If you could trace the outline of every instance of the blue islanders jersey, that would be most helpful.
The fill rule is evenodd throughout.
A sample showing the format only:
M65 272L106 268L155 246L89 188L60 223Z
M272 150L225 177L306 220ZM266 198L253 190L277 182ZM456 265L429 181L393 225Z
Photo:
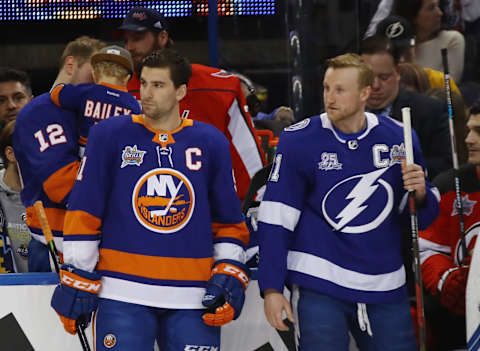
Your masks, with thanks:
M23 188L21 192L21 200L26 209L27 223L34 239L45 243L40 224L33 208L34 201L41 200L45 208L48 220L51 227L58 250L62 252L62 234L66 205L69 194L73 186L80 163L78 153L78 135L76 123L76 115L72 112L61 109L52 102L49 94L45 93L35 98L22 108L17 116L12 140Z
M90 127L102 120L106 119L112 116L136 114L140 114L141 110L140 105L134 97L130 95L125 87L123 87L102 82L98 84L89 83L76 85L69 84L63 85L58 85L51 91L51 98L54 103L60 107L77 112L79 127L79 143L83 148L86 144Z
M367 128L358 134L344 134L337 130L325 114L307 119L285 129L281 136L264 197L259 210L259 240L260 246L259 283L262 291L270 288L282 292L285 284L303 286L345 300L364 303L390 303L406 297L406 279L402 256L402 236L410 223L407 203L408 193L404 190L400 164L405 157L403 129L401 124L387 117L366 113ZM427 193L425 204L417 210L420 229L426 228L438 215L438 190L427 182ZM424 166L418 139L413 133L414 163Z
M142 115L113 117L92 127L80 171L70 197L64 231L64 261L85 270L96 270L102 274L101 297L132 303L167 308L193 309L200 308L205 286L210 277L213 261L221 259L232 259L245 263L245 249L249 236L234 187L228 141L214 126L184 118L180 127L172 132L157 131L146 125Z

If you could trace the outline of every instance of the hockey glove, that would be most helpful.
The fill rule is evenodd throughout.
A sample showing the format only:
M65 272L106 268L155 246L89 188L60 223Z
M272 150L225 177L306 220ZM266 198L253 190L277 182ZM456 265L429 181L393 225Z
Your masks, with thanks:
M216 262L213 268L211 277L207 284L206 291L202 303L207 308L207 313L203 314L202 318L207 325L214 326L222 326L239 317L241 311L245 300L245 292L249 279L250 272L247 266L237 261L229 260L221 260Z
M440 303L444 306L452 313L459 315L465 315L465 296L469 267L461 266L463 267L455 267L448 270L444 273L438 285L440 292Z
M100 275L78 269L71 265L63 265L60 271L60 283L55 289L51 302L51 306L58 314L63 324L66 331L71 334L75 334L77 330L76 325L77 322L86 325L90 322L92 312L96 310L98 305L98 294L101 286Z

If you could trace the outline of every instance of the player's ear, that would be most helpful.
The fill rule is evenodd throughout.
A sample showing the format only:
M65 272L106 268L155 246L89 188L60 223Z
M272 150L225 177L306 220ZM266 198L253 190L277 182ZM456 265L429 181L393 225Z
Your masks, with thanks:
M70 76L71 76L74 74L76 61L74 56L70 56L72 55L65 57L64 65L63 67L66 73Z
M182 100L186 95L187 91L187 87L186 84L181 84L176 90L176 98L178 102Z
M360 92L360 97L362 102L366 102L368 99L371 91L371 87L372 86L368 85L364 87L363 87Z
M157 42L159 47L163 49L164 48L167 46L169 35L167 31L163 30L157 34Z
M12 146L6 146L5 149L5 155L8 160L9 163L14 162L16 162L16 157L15 159L14 151Z

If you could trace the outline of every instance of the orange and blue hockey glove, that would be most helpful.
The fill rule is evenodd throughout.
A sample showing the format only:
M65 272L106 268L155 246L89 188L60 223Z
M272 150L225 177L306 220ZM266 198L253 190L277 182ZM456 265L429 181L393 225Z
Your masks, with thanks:
M221 260L216 262L212 270L212 275L207 284L206 291L201 304L207 307L207 311L202 317L206 324L212 326L222 326L239 317L245 300L245 291L249 281L250 271L246 265L234 260Z
M92 312L96 310L98 306L98 293L101 287L100 275L94 272L85 271L78 269L71 265L62 265L60 272L60 283L55 289L51 302L51 306L58 314L63 324L66 331L71 334L77 333L77 323L81 323L86 326L90 321Z

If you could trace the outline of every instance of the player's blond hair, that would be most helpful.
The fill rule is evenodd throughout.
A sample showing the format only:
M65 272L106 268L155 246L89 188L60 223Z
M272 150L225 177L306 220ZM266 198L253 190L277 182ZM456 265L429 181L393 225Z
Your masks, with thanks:
M360 89L372 85L374 80L374 74L372 70L369 65L365 63L363 59L359 55L352 53L346 53L327 60L327 68L337 69L344 68L355 68L359 71L358 77L358 81Z
M127 78L130 74L126 68L114 62L110 61L100 61L92 66L94 72L97 77L103 76L114 77L121 81Z
M62 69L65 63L65 59L69 56L73 56L77 61L79 67L80 67L87 62L89 62L92 55L107 45L107 44L100 40L86 36L81 36L67 44L61 56L59 64L59 68Z

